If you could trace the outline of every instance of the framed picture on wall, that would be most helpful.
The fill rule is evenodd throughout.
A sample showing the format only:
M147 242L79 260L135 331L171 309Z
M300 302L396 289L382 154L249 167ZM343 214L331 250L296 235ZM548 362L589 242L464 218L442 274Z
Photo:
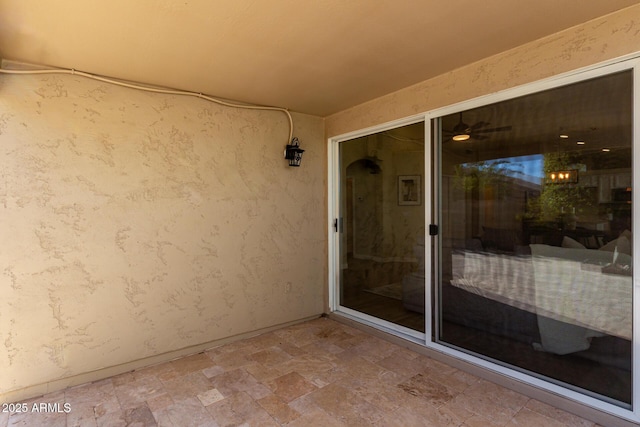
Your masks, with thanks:
M421 175L398 175L398 204L402 206L416 206L421 205Z

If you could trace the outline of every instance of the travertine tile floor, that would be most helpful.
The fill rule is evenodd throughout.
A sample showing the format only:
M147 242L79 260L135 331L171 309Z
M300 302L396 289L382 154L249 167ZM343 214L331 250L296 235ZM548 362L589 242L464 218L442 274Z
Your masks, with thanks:
M58 403L62 412L46 413L0 413L0 426L237 426L395 426L594 426L593 423L557 409L332 320L321 318L248 339L217 347L202 353L25 401L29 409L35 404ZM64 412L65 402L70 412Z

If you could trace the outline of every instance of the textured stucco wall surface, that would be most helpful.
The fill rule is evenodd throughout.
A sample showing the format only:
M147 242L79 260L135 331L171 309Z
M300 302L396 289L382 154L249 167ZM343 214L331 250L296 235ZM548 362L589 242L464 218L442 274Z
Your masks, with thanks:
M47 383L323 313L326 262L325 233L324 123L321 118L294 114L295 131L305 151L302 168L290 168L282 155L288 136L288 122L283 112L243 110L218 106L202 99L142 92L69 75L1 76L0 81L0 316L0 401L49 390Z
M640 4L597 19L477 62L330 116L326 120L326 136L331 137L421 113L518 86L640 51Z

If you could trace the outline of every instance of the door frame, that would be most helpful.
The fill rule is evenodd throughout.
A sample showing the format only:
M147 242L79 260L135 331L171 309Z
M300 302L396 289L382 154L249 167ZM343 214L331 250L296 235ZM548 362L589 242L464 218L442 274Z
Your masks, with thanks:
M633 260L633 270L639 273L633 274L633 301L632 380L632 399L631 410L545 380L509 367L497 364L465 352L440 344L431 338L426 341L426 347L516 380L532 385L608 413L636 422L640 421L640 326L640 260L637 256ZM640 53L591 66L553 77L430 111L425 116L431 121L447 115L493 103L518 97L626 70L633 70L633 84L632 157L632 187L640 188L640 153ZM430 165L435 169L431 173L434 184L436 198L440 197L439 171L435 170L439 161L439 154ZM632 224L636 227L640 222L640 211L637 203L632 203ZM439 198L434 206L437 224L441 224L441 213ZM430 250L435 247L440 249L440 237L436 236L431 247L427 248L427 256L431 256ZM639 248L640 240L638 233L634 233L632 247ZM431 139L424 144L439 145L437 140ZM441 273L437 271L435 281ZM432 287L428 286L426 291L430 291ZM437 263L433 266L439 269Z
M433 197L440 197L440 191L432 191L439 186L438 173L434 168L439 160L432 158L435 144L431 132L433 119L465 110L616 72L631 69L634 77L633 96L633 125L632 134L633 157L632 168L640 170L640 51L636 53L585 67L555 76L408 117L329 138L328 143L328 252L329 259L328 296L329 311L338 313L346 317L419 344L427 348L502 376L510 380L526 384L632 422L640 423L640 256L633 259L633 268L637 273L633 278L633 296L632 385L632 409L627 409L516 370L440 344L433 339L433 331L431 301L439 295L432 295L432 280L437 280L440 272L436 271L435 276L429 274L438 263L433 261L440 251L432 248L439 248L439 237L428 238L428 224L440 224L440 202ZM340 166L339 143L351 139L421 121L425 122L425 160L424 183L425 219L425 269L427 273L425 281L425 333L415 336L393 325L340 306L338 298L340 271L339 241L341 233L335 232L334 221L340 217ZM640 224L640 209L635 202L632 206L632 224ZM632 186L640 189L640 173L632 172ZM640 248L640 233L633 233L632 248Z
M425 334L357 311L344 306L340 305L340 271L343 266L341 248L346 248L344 233L340 232L342 219L339 214L346 208L341 206L340 187L341 182L340 145L343 142L400 127L423 122L425 123L425 165L430 164L431 160L430 146L426 142L430 136L430 130L425 113L412 116L329 138L328 143L328 233L329 275L328 303L330 312L337 312L348 318L385 331L419 344L425 345L430 332L425 324ZM425 221L429 220L431 209L430 199L431 185L431 176L425 173L423 187L425 214ZM430 259L425 249L425 271L431 271ZM425 302L430 301L430 297L425 291ZM425 313L425 319L431 319L426 308ZM429 240L425 237L425 243ZM425 230L429 228L425 226Z

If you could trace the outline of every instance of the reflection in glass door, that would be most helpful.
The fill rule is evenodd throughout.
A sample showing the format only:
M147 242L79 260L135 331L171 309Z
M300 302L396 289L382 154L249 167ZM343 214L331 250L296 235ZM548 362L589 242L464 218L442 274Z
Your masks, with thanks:
M441 240L438 342L447 345L628 409L632 398L632 162L632 71L625 71L445 116L439 119L440 147Z
M425 279L424 262L425 240L423 187L424 161L424 123L420 122L346 141L340 143L340 252L339 305L346 308L416 331L424 332Z

